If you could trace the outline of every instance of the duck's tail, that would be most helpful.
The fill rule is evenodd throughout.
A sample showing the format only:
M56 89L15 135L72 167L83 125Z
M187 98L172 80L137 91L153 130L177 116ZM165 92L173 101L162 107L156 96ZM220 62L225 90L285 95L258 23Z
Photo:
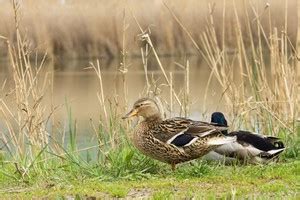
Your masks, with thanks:
M281 149L276 149L270 150L266 152L261 152L259 156L259 157L267 159L271 159L276 157L282 152L286 149L284 148L279 148Z
M227 136L223 137L218 137L210 138L207 143L209 144L207 145L217 146L221 145L235 142L237 138L235 137L237 136Z

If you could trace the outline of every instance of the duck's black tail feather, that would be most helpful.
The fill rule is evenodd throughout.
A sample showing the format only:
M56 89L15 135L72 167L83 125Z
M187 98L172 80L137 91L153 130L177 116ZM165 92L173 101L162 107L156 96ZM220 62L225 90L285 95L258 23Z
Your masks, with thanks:
M282 149L277 149L271 150L267 152L261 152L259 155L259 157L263 158L268 159L276 158L280 153L284 151L285 148L280 148Z

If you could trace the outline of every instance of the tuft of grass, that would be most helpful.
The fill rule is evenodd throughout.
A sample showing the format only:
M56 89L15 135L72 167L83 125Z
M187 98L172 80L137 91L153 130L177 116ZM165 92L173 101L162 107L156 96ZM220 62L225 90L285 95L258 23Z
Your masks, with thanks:
M168 199L173 199L175 198L172 191L164 189L161 190L156 192L155 192L152 197L153 200Z

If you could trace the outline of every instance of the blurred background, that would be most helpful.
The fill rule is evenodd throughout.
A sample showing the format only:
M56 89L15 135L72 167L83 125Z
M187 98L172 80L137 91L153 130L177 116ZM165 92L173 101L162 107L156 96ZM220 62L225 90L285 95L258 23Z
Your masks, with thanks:
M284 29L286 20L287 33L291 41L295 45L297 30L297 0L278 1L274 0L257 0L247 1L243 0L227 1L203 0L204 1L190 0L184 1L176 0L172 1L150 0L141 1L137 0L113 0L109 1L99 0L90 0L86 1L76 0L22 0L21 5L20 26L26 35L26 39L30 41L35 51L40 54L48 53L57 62L56 66L62 68L72 68L60 63L61 59L73 58L84 59L96 57L108 59L119 58L123 43L124 22L126 34L126 47L128 56L140 56L140 46L137 36L140 32L134 16L143 30L150 29L153 43L160 55L169 56L183 56L187 54L197 54L191 42L180 26L174 19L166 6L167 5L191 34L197 44L200 44L201 33L206 30L212 16L214 21L218 42L222 40L223 29L227 29L225 33L227 50L230 50L235 47L236 15L239 17L241 29L248 43L251 39L247 29L249 17L251 27L257 26L255 21L258 17L267 37L272 28ZM13 40L15 26L13 9L10 1L2 0L0 10L0 34ZM6 55L5 44L1 43L1 53L2 57ZM259 33L253 28L253 37L256 42Z

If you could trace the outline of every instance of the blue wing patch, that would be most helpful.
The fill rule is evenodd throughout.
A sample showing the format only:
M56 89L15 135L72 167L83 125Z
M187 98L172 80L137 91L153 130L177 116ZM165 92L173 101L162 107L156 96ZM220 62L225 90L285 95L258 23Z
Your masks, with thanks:
M184 146L193 140L195 137L189 134L185 133L185 134L180 135L175 138L171 143L172 144L176 146L180 147Z

